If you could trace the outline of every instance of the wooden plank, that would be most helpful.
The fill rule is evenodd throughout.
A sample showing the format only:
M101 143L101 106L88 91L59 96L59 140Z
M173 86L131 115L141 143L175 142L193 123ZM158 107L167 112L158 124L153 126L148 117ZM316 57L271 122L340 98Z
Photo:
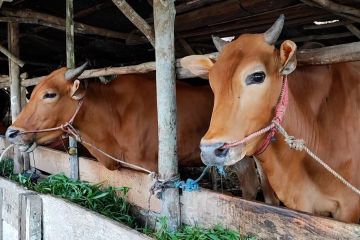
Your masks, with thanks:
M205 189L195 192L184 192L180 198L182 208L181 215L182 223L192 225L200 225L206 227L213 227L219 223L224 226L239 231L243 234L255 235L264 239L357 239L360 235L360 226L353 224L347 224L333 220L309 215L284 208L275 207L256 202L247 201L240 198L228 196ZM81 169L85 171L81 173L81 177L86 180L93 182L99 182L103 181L107 184L115 186L130 186L129 197L130 202L137 204L141 200L145 209L148 190L151 185L151 182L146 174L140 173L130 170L122 169L121 172L115 171L110 171L104 168L97 162L82 158L80 158ZM40 147L35 150L35 163L38 168L44 171L56 173L61 171L67 173L69 172L66 154L58 151L48 149L43 147ZM10 201L14 205L13 198L6 200L5 204ZM4 187L0 178L0 189ZM152 208L155 206L154 197L152 203ZM155 203L159 204L157 198Z
M250 14L245 12L241 7L237 0L226 0L218 3L213 4L184 14L182 14L176 17L176 31L180 32L183 31L198 28L204 26L210 25L216 23L229 20L235 17L233 15L240 16L245 16Z
M346 26L349 31L359 39L360 39L360 31L355 25L351 24L347 24Z
M101 164L93 159L79 157L80 180L96 183L102 183L106 186L111 186L118 187L125 186L130 188L128 198L129 202L147 210L148 208L148 200L150 196L150 192L149 191L153 183L153 181L151 177L144 173L134 171L123 168L120 170L111 171L102 166ZM68 156L66 153L42 147L37 147L34 152L34 161L31 161L32 166L51 174L61 173L61 172L69 176L70 172L70 168L68 160ZM151 197L150 209L155 212L160 212L160 201L155 197Z
M17 10L1 9L0 13L7 17L0 17L0 21L5 22L29 23L33 24L37 24L57 29L65 31L66 29L66 20L62 18L30 10ZM79 23L75 23L74 28L75 33L88 34L96 35L106 37L118 39L127 39L129 35L128 33L123 33L117 32L110 30L92 26L85 24Z
M4 229L3 216L3 212L4 200L3 202L4 197L3 192L4 192L2 188L0 188L0 240L3 240L4 238Z
M360 42L355 42L353 43L343 44L335 46L313 49L299 50L297 54L297 60L300 65L314 65L329 64L343 62L360 61Z
M62 240L66 239L87 240L111 239L132 240L150 240L151 238L135 230L120 223L114 221L101 215L67 201L48 195L41 195L43 203L43 240Z
M42 239L42 200L40 196L35 193L30 193L28 194L22 194L20 197L21 217L20 222L21 220L21 240L38 240Z
M0 177L0 187L3 191L2 206L2 211L3 233L3 240L14 239L20 239L21 223L20 225L21 212L20 199L23 194L31 193L31 191L27 190L20 186L4 178Z
M262 239L343 239L360 239L360 226L353 224L347 224L333 220L314 216L282 208L271 206L256 202L253 202L213 192L202 188L200 192L184 192L181 198L182 208L182 223L193 225L195 224L206 227L213 227L218 224L240 231L240 233L248 235L254 235Z
M174 35L175 7L174 0L167 1L159 0L154 0L153 4L154 14L155 41L156 73L156 85L157 105L159 150L158 155L158 164L159 174L161 179L169 179L178 175L177 141L176 96L175 56ZM161 215L167 217L168 221L168 225L171 230L177 229L180 225L180 216L179 189L170 188L162 191L161 198L162 200Z
M3 191L4 195L2 211L3 213L2 217L4 221L4 231L3 240L15 239L27 239L61 240L66 239L87 240L110 239L139 240L142 239L152 239L147 236L136 231L120 223L113 221L106 217L65 200L48 195L38 194L34 192L27 190L23 187L4 178L0 178L0 187ZM25 222L27 218L32 216L36 220L36 224L39 224L40 217L42 221L43 233L40 237L38 232L28 238L24 238L24 235L18 234L22 231L29 232ZM21 215L21 202L26 206L25 217ZM39 211L43 214L33 214ZM28 202L33 200L36 198L36 202ZM25 202L19 199L27 199ZM38 207L42 204L42 210ZM21 222L24 224L20 225Z
M339 4L334 3L328 0L300 0L304 3L310 6L327 10L328 11L334 13L334 14L353 21L356 22L360 22L360 17L357 15L360 13L358 9Z

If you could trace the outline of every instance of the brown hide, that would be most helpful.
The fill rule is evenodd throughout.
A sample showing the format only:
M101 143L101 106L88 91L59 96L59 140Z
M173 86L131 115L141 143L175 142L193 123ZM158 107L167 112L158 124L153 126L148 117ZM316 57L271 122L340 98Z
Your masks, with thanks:
M227 152L220 152L221 145L239 140L268 125L274 115L274 108L279 98L283 75L291 73L288 77L289 87L289 103L282 125L289 134L305 140L307 145L338 173L358 188L360 187L360 76L360 62L345 63L322 66L299 67L292 73L296 65L296 45L290 41L285 41L278 50L272 45L266 43L263 34L244 34L233 42L226 45L216 63L204 56L191 56L182 61L183 65L193 72L203 76L209 74L210 84L215 96L213 113L209 129L201 141L202 147L209 154L202 158L204 162L228 165L236 163L246 155L252 155L263 142L264 136L257 137L247 144L232 148ZM360 215L360 197L353 192L303 152L289 149L281 135L275 134L276 141L271 143L264 153L257 156L277 196L288 207L307 212L328 216L347 222L358 222ZM266 76L262 82L251 82L249 77L262 71Z
M144 74L122 75L107 85L92 81L88 86L83 104L75 120L74 125L81 133L82 138L110 154L120 159L135 164L153 171L157 171L157 125L156 98L154 74ZM54 72L37 86L32 95L30 100L15 122L12 127L28 130L33 129L42 129L57 126L69 120L74 113L78 102L69 96L74 81L64 80L65 67ZM202 135L206 130L210 117L212 105L212 94L208 87L192 87L185 84L177 84L178 121L178 152L180 164L184 166L201 166L198 144ZM35 141L40 145L62 135L61 130L47 133L27 134L21 138L23 142L28 143ZM120 165L93 149L88 148L89 152L109 169L117 169ZM57 93L56 97L51 99L44 99L45 93ZM41 105L39 101L44 101Z

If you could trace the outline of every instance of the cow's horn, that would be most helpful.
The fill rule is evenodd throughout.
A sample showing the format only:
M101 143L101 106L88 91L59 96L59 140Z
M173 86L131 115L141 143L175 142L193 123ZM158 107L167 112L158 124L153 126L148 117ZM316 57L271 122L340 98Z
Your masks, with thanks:
M272 45L275 44L281 34L284 23L285 17L282 13L273 25L272 25L270 29L267 30L264 34L265 40L268 44Z
M212 39L215 46L219 53L220 52L224 49L225 46L228 42L224 40L219 37L212 35Z
M68 69L65 73L65 79L67 80L71 80L75 79L83 73L86 68L88 64L88 62L85 62L84 64L74 69Z

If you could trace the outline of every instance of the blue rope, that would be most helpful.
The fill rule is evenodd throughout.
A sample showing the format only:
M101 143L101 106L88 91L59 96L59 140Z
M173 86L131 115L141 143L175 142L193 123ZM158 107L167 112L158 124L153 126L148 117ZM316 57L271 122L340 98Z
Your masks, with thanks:
M178 180L174 182L174 186L175 188L179 188L185 191L189 192L196 191L199 189L199 185L198 183L204 176L210 167L211 166L206 166L201 175L195 180L191 179L187 179L186 181Z
M225 177L226 175L226 173L223 166L216 166L217 171L221 176Z
M178 180L174 182L174 187L177 188L181 189L184 191L190 192L199 190L199 183L198 183L204 176L210 167L211 166L206 166L201 175L195 180L189 178L186 181ZM221 176L225 176L226 174L223 166L216 166L218 172Z

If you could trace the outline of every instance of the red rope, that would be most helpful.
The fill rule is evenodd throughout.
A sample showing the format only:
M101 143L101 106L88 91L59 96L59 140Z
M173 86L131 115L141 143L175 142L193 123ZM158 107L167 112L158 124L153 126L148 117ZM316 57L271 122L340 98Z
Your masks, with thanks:
M85 98L82 98L79 102L79 103L76 110L70 120L58 126L53 128L49 128L36 130L23 131L19 134L38 133L40 133L54 131L61 130L65 132L74 136L78 140L79 137L80 139L80 134L79 136L78 132L72 125L78 113L79 112L84 100L83 99Z
M251 140L267 132L269 132L261 146L256 151L253 155L258 155L264 152L269 145L273 136L274 136L275 132L277 131L274 123L270 123L269 125L247 136L243 139L230 143L225 144L222 148L229 148L234 147L245 144ZM275 108L275 115L273 119L272 118L272 122L274 121L280 124L283 120L287 106L288 106L288 83L286 74L283 78L283 82L281 92L279 98L279 100Z

